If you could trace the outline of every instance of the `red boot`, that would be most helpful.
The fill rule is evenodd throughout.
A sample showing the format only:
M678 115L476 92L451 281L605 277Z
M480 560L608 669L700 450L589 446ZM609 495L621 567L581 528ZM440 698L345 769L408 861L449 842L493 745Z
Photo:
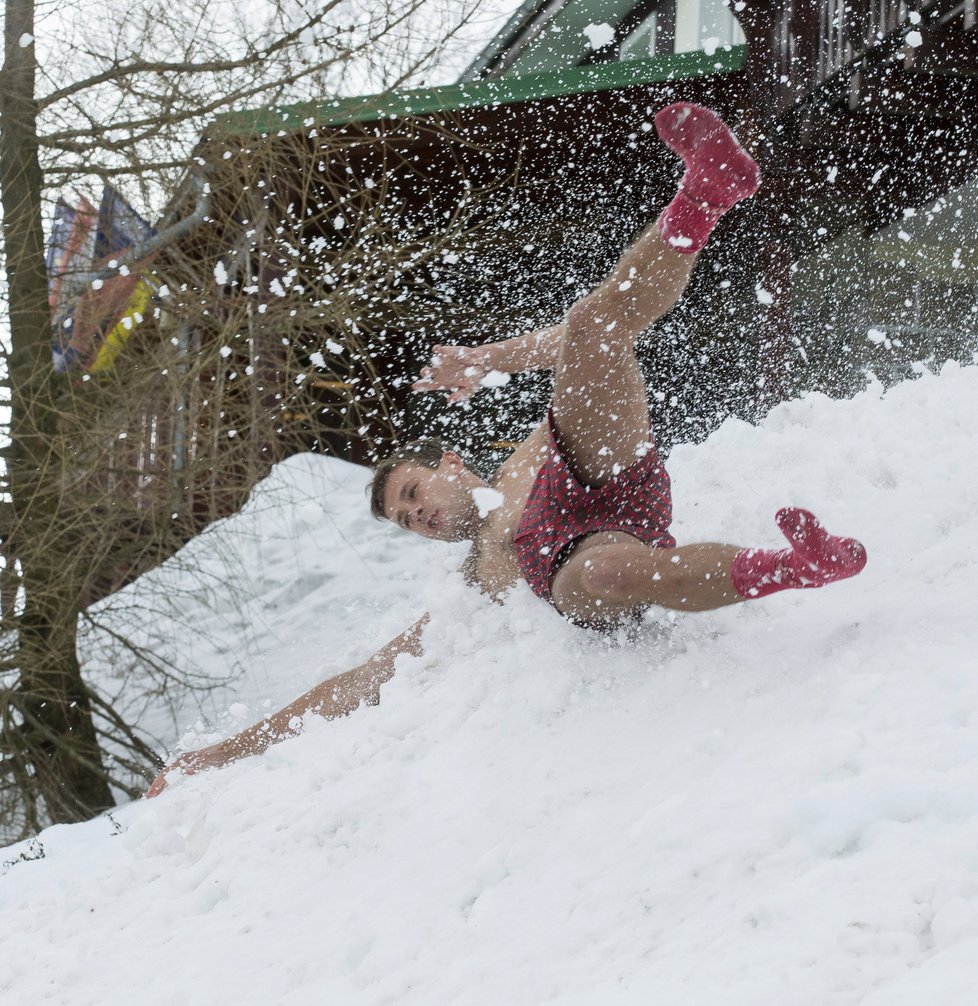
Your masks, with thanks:
M866 550L857 540L830 535L810 512L797 508L785 508L777 513L776 522L792 547L778 551L744 549L735 555L730 574L733 585L742 598L754 599L786 589L814 588L859 574L867 562Z
M725 212L738 202L754 194L762 179L757 164L741 146L732 132L718 115L711 110L692 103L676 103L661 109L655 116L656 129L663 142L682 158L686 168L677 195L660 216L658 222L659 234L678 253L693 254L703 248L716 224Z

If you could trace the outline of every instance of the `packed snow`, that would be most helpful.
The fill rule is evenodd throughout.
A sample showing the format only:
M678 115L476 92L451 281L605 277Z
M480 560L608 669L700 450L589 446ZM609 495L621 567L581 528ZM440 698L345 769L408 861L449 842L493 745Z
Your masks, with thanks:
M156 800L131 804L89 824L50 828L37 841L0 851L0 1000L5 1004L357 1004L460 1004L886 1006L973 1002L978 942L978 665L974 629L978 591L978 368L950 366L885 393L875 385L850 402L812 396L778 407L759 429L731 419L703 445L678 447L671 455L677 538L777 546L773 514L784 503L808 506L834 531L860 537L871 558L862 576L818 591L793 592L703 615L650 612L636 638L605 639L567 624L522 586L501 607L461 584L458 548L410 538L367 515L364 471L324 457L300 456L278 467L242 513L188 546L189 552L129 589L138 597L164 586L173 604L139 630L177 660L189 654L215 677L244 669L198 710L148 721L176 747L213 741L362 659L429 609L424 657L402 657L379 705L331 723L310 717L305 735L225 770L182 779Z

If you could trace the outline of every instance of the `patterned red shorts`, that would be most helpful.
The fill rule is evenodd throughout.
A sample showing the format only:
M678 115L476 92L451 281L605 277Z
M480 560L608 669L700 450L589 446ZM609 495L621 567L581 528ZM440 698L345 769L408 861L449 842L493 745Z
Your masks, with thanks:
M536 595L551 603L553 579L575 543L594 532L624 531L651 546L672 548L677 543L668 530L672 519L671 482L652 442L646 454L601 487L583 487L569 468L554 439L552 418L548 416L549 454L538 473L521 518L514 542L518 563L522 574Z

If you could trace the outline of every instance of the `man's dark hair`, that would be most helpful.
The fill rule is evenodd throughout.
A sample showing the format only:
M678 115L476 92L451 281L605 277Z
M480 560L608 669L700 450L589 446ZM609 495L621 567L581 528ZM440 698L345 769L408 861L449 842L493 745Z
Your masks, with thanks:
M446 449L442 441L435 439L418 439L407 443L397 449L377 464L373 471L373 475L368 487L372 515L378 519L388 519L384 509L384 496L387 482L392 472L400 465L407 462L417 464L433 470L438 468Z

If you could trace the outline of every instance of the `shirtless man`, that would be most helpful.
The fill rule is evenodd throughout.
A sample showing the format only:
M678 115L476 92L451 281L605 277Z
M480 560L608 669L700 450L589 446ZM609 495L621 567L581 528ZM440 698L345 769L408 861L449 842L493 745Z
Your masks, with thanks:
M377 467L371 489L373 513L427 538L474 543L464 567L468 580L497 598L523 577L537 594L571 620L600 629L653 605L680 610L706 610L765 596L778 590L818 587L856 574L865 566L866 552L857 541L828 534L808 511L786 507L775 518L789 546L776 552L709 542L678 547L671 533L671 486L652 439L644 380L633 351L636 339L681 298L702 247L721 215L759 188L758 168L715 112L687 103L662 108L655 118L659 137L684 160L685 170L677 195L652 226L626 251L608 279L572 307L561 325L484 347L440 347L414 388L419 391L449 391L454 401L474 393L488 373L553 368L556 384L549 415L487 482L433 440L406 445ZM312 712L330 719L350 713L363 702L376 703L399 654L419 654L427 614L363 664L316 687L273 716L212 747L180 756L151 786L148 796L159 794L173 768L189 773L239 760L301 731L303 715Z

